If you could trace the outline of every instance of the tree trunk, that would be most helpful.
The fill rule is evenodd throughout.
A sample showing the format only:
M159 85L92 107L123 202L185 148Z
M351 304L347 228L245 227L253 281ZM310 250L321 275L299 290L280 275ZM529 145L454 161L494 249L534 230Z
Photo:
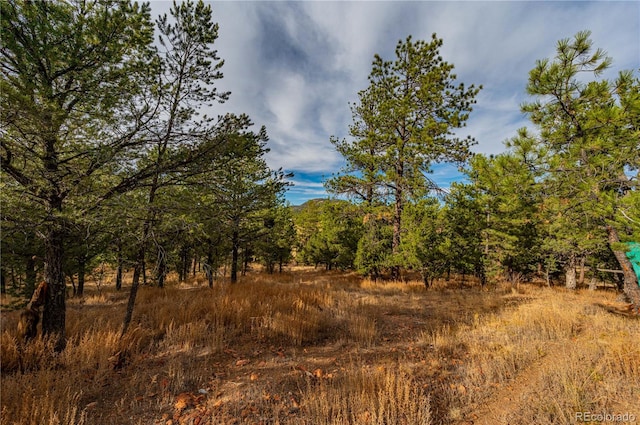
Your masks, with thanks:
M188 279L190 270L191 263L191 259L189 254L190 250L187 246L185 249L184 267L183 276L183 281L185 281Z
M183 244L180 249L180 262L178 268L179 281L182 282L186 281L188 275L190 262L189 264L189 248Z
M18 284L19 286L19 282L16 279L16 274L15 269L13 265L11 265L10 271L12 287L14 291L18 291L19 289Z
M132 283L131 287L121 336L124 336L129 326L131 321L140 280L141 272L146 285L145 267L146 243L148 237L150 233L151 223L151 218L148 218L143 225L143 236L139 246L134 271ZM155 197L155 190L150 190L149 204L151 205Z
M164 249L162 247L158 247L158 255L157 274L156 278L158 287L160 288L164 288L166 273L166 257Z
M123 263L122 248L122 247L121 243L118 243L117 250L117 260L116 283L116 290L121 290L122 286Z
M565 267L565 284L566 288L572 290L576 289L577 285L576 274L576 259L574 255L571 255Z
M35 258L31 255L26 256L25 273L25 283L24 294L30 297L36 288L36 282L37 278Z
M403 194L401 189L397 187L395 195L395 202L393 222L392 254L394 258L394 262L391 268L391 280L398 280L400 277L400 266L394 263L397 260L397 255L399 252L401 240L401 224L403 208Z
M246 245L243 251L243 261L242 276L246 276L246 274L248 270L249 261L250 257L250 251Z
M607 226L608 239L609 245L618 261L623 272L624 283L623 290L626 296L633 306L633 312L640 315L640 287L638 284L638 278L634 272L632 263L627 256L625 251L621 250L619 246L620 240L616 230L611 226Z
M231 283L236 283L237 281L238 264L239 238L239 234L237 230L232 231L232 252L231 271L231 275L230 277Z
M210 239L209 241L207 253L207 266L205 269L206 274L208 279L209 288L213 288L214 279L213 278L213 243Z
M585 267L586 259L584 256L580 258L579 262L580 266L580 272L578 278L578 285L582 286L584 284L585 276Z
M427 272L423 270L420 271L423 282L424 285L426 289L429 289L431 285L431 280L430 282L429 276Z
M146 250L145 248L142 258L140 259L142 279L143 285L147 286L148 282L147 280L146 265Z
M63 244L64 234L62 227L59 223L53 223L46 234L45 247L44 272L47 289L43 313L42 326L43 335L54 338L54 348L57 353L63 351L66 345L65 325L66 315L66 307L65 303L66 289L62 265L63 261Z
M76 292L74 295L80 297L84 296L83 295L84 287L86 271L86 262L84 258L80 258L78 261L78 284Z
M77 287L73 276L72 274L68 276L70 279L70 280L72 287L72 292L74 297L77 292Z
M550 269L549 265L546 265L545 268L545 278L547 287L551 287L550 274Z
M4 268L2 267L0 267L0 293L5 294L7 293L6 286L6 273Z
M136 304L136 297L138 294L138 289L140 285L140 276L144 262L140 260L140 255L144 256L144 247L140 247L140 249L138 252L138 260L134 269L133 270L133 279L131 282L131 290L129 293L129 300L127 303L127 311L124 317L124 322L122 326L122 332L121 336L127 333L127 329L129 329L129 326L133 317L133 309Z

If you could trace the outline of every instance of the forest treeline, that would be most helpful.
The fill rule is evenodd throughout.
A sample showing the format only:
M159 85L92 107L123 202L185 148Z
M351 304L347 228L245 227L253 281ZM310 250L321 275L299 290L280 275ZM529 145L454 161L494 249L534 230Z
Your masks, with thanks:
M400 278L401 270L419 271L427 287L437 278L456 273L476 276L482 282L499 277L515 282L543 279L548 283L561 280L569 289L586 282L614 281L636 307L640 306L640 282L634 268L640 270L637 254L640 240L640 200L637 177L640 166L640 81L634 71L622 71L614 81L601 77L613 62L602 49L594 48L588 30L557 42L555 58L538 60L530 72L526 89L532 100L520 106L535 128L523 128L507 142L505 152L497 155L470 154L473 138L459 139L452 130L463 128L481 87L456 84L453 69L439 54L442 39L413 42L410 37L398 43L395 62L375 56L369 87L359 93L359 102L352 106L353 122L348 140L331 139L348 164L325 183L329 192L349 197L351 201L323 200L308 202L296 216L300 261L332 267L352 268L372 277ZM428 178L433 163L457 162L466 178L443 191Z
M500 274L514 280L564 278L571 288L584 279L605 278L598 269L624 270L619 283L636 306L640 306L640 290L627 253L630 241L640 241L640 197L637 192L640 163L640 83L634 71L622 71L614 81L601 78L611 61L602 50L593 48L588 31L558 42L556 58L538 60L530 73L527 89L533 100L521 107L536 129L523 129L508 142L506 152L497 156L472 155L473 138L456 136L468 119L481 87L457 82L452 66L439 55L443 41L435 35L428 41L400 40L393 62L375 55L368 87L357 94L349 140L330 140L347 161L345 168L324 183L335 198L310 202L294 209L283 200L290 174L267 167L267 128L254 129L250 117L236 114L203 115L205 110L219 110L231 94L220 90L224 62L213 47L219 33L210 7L202 2L175 3L168 15L152 20L149 6L117 0L53 2L1 1L1 34L2 288L29 296L40 278L48 283L42 331L58 336L60 350L64 345L65 301L68 283L81 296L86 274L98 275L104 264L116 270L115 287L131 287L124 330L130 321L140 282L163 286L168 272L176 271L182 281L198 266L212 284L223 269L234 283L250 262L259 261L272 273L291 262L355 269L366 275L399 279L405 269L420 272L426 284L450 273L474 274L484 282ZM468 178L441 191L429 177L433 163L458 163ZM123 282L125 270L133 270L132 282Z

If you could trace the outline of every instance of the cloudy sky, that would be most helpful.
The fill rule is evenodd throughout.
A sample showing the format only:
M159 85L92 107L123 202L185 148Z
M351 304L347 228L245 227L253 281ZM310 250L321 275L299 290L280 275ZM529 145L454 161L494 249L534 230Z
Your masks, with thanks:
M413 1L409 2L387 1L328 2L324 1L226 1L212 3L214 18L221 26L216 46L224 61L224 79L218 82L219 89L232 91L231 99L223 106L225 111L250 114L257 127L265 125L270 136L268 162L272 168L282 168L295 174L287 199L295 205L308 199L327 196L322 185L323 179L340 170L344 161L329 142L329 137L347 138L351 117L349 102L357 102L357 92L366 88L374 53L393 61L396 43L411 34L414 40L429 39L434 31L444 42L441 53L445 60L453 64L460 82L485 86L477 98L478 103L461 135L472 135L478 142L473 151L490 154L504 151L503 142L516 134L516 130L528 124L519 110L519 105L528 99L525 90L528 73L538 59L553 57L557 40L571 37L580 30L591 30L595 46L605 49L615 62L606 77L614 78L620 70L640 68L640 2L527 1ZM461 179L454 166L435 166L433 179L446 187L452 180ZM151 4L155 12L168 10L170 2L156 1Z

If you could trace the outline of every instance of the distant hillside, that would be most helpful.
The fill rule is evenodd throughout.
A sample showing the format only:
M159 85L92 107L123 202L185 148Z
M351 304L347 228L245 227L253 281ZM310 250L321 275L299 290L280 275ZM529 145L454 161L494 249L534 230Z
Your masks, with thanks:
M329 201L331 201L330 199L326 198L315 198L307 201L300 205L291 205L290 207L293 213L298 213L298 212L312 204L317 204Z

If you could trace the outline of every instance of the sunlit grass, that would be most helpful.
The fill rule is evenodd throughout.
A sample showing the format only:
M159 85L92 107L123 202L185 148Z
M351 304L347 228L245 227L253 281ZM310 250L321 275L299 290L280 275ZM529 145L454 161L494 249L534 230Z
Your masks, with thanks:
M640 345L640 321L613 314L598 306L602 302L614 303L615 293L566 291L528 286L493 285L489 290L441 281L427 291L420 281L388 282L366 280L349 273L301 268L281 274L250 273L234 285L219 281L212 290L195 279L183 284L173 283L164 288L141 287L130 331L120 339L127 293L104 286L98 291L89 285L84 299L69 299L67 311L67 350L55 355L49 342L39 339L23 347L14 339L18 311L3 312L1 333L2 403L1 424L77 424L150 423L179 414L173 407L177 395L185 392L202 398L201 405L186 409L203 423L346 424L455 424L480 419L489 406L498 406L509 423L572 424L574 411L633 412L640 403ZM519 396L527 405L527 414L499 399L510 386L518 386Z

